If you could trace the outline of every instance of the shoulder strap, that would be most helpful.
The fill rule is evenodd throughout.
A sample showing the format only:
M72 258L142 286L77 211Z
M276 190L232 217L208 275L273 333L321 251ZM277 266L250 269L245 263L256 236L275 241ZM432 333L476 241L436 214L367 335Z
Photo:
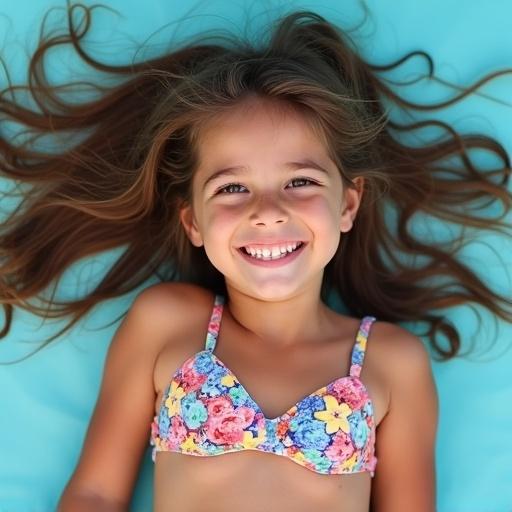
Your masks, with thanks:
M372 316L364 316L361 321L352 352L351 359L350 371L349 375L353 377L359 377L362 369L368 336L372 325L376 318Z
M215 348L221 320L224 301L224 297L221 295L216 295L208 327L208 330L205 342L205 349L212 352Z

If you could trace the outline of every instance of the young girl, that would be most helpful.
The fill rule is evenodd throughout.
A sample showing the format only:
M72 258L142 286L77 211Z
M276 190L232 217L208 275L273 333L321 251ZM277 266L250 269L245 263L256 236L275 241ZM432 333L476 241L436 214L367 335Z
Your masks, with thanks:
M42 290L75 259L125 243L128 249L95 291L60 311L81 317L98 301L132 290L164 264L172 264L171 276L139 293L116 332L107 357L100 393L78 464L60 499L59 512L127 510L142 456L149 443L154 451L154 511L311 511L376 512L434 511L436 502L434 449L439 406L428 353L421 339L399 326L397 322L418 319L431 323L429 338L444 360L458 354L458 333L431 309L473 300L510 320L507 299L495 294L449 251L414 239L405 229L408 218L419 209L463 225L498 228L500 219L480 218L457 209L476 199L501 198L509 209L510 194L490 179L497 174L509 177L510 163L502 146L486 137L462 137L435 120L425 123L446 128L447 138L419 149L405 146L390 135L392 130L413 130L426 124L399 125L381 105L381 95L401 106L415 107L392 92L376 74L389 68L372 66L356 55L339 29L317 14L297 11L280 20L267 43L258 48L232 39L231 45L190 43L167 55L131 66L107 66L92 59L79 44L91 20L78 32L72 21L75 7L69 7L70 40L85 61L103 71L129 76L99 98L80 105L67 103L42 78L39 62L47 49L63 41L57 37L44 42L31 63L31 90L42 112L28 111L6 96L2 99L7 116L27 125L35 136L19 147L2 140L4 175L38 185L27 194L27 209L14 213L1 240L6 278L2 288L5 310ZM45 133L65 134L77 129L90 132L84 140L59 153L48 154L29 146ZM486 148L502 158L503 165L494 171L479 172L466 158L470 148ZM395 259L393 249L430 256L431 261L419 270ZM382 219L385 199L397 204L399 231L393 235ZM447 274L468 292L443 291L424 277ZM343 301L349 315L330 308L331 294ZM434 338L438 329L448 335L449 349L444 351ZM443 164L443 158L461 154L459 166ZM451 170L461 178L455 183L445 175Z

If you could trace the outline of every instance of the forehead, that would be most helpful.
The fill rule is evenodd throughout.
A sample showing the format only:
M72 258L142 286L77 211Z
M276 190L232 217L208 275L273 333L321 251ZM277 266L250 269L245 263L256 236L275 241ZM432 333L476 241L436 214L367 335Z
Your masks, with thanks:
M300 158L328 158L328 150L322 133L311 121L309 117L283 102L262 101L258 99L246 101L210 120L197 132L197 148L199 160L199 171L205 172L210 167L234 165L250 165L250 161L259 162L274 160L288 161Z

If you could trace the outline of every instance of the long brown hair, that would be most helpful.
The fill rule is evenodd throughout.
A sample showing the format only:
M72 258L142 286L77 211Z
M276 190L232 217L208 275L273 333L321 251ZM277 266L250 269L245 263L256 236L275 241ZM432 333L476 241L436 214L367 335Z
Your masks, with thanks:
M371 314L389 322L424 321L430 326L426 333L442 361L459 354L460 342L457 330L436 309L476 302L511 322L510 299L494 292L470 268L454 257L464 241L463 236L443 246L418 240L407 229L408 220L419 211L461 226L506 232L503 217L510 211L511 195L506 188L511 170L509 156L497 141L481 135L462 135L438 119L403 124L390 119L382 100L406 109L435 110L460 100L499 72L487 76L448 101L427 106L404 100L379 75L418 53L432 63L428 55L417 51L388 66L371 65L359 56L345 33L314 12L295 11L278 19L266 44L252 45L243 38L225 36L214 42L190 41L164 55L128 65L108 65L95 60L80 44L90 27L92 8L77 4L67 6L68 24L66 35L42 38L30 61L28 85L9 85L0 95L1 118L24 126L26 139L21 145L0 137L0 168L4 176L24 186L20 203L3 222L0 233L0 292L7 319L0 338L9 333L14 305L46 318L69 317L71 321L40 348L68 330L97 303L132 291L154 274L162 281L178 279L198 283L217 292L225 292L223 276L211 265L203 249L192 246L181 227L178 207L191 198L191 180L197 164L197 139L204 122L232 108L250 95L286 103L305 116L324 141L346 187L353 187L352 179L363 175L366 189L352 230L342 236L337 253L325 269L321 296L325 301L331 292L338 294L351 315ZM88 65L119 80L112 87L94 86L100 97L79 103L65 101L58 86L48 84L42 60L52 47L69 43ZM62 302L42 295L49 285L56 285L67 267L82 258L121 246L125 250L94 290L77 300ZM445 138L414 148L400 143L392 132L412 132L428 126L444 129ZM501 164L494 169L479 170L469 157L469 149L484 148L497 156ZM480 200L501 201L505 212L497 218L478 216L476 203ZM63 142L61 153L36 150L36 143L48 134ZM429 262L419 267L407 265L396 256L400 252L409 256L425 255ZM385 203L396 207L396 234L384 222ZM23 106L14 93L28 91L38 108ZM66 137L83 132L82 141L65 148ZM435 333L445 333L450 347L442 348ZM459 289L433 282L441 275ZM78 29L73 21L78 8L84 16ZM28 303L37 296L43 305ZM457 155L457 166L446 161Z

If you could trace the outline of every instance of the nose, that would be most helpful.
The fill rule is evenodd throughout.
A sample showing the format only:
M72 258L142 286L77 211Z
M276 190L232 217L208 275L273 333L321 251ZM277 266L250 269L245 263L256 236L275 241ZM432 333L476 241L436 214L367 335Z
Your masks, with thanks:
M279 223L284 223L288 221L288 214L283 207L279 197L276 197L271 194L261 195L255 203L253 207L253 211L250 216L251 223L255 226L270 226Z

